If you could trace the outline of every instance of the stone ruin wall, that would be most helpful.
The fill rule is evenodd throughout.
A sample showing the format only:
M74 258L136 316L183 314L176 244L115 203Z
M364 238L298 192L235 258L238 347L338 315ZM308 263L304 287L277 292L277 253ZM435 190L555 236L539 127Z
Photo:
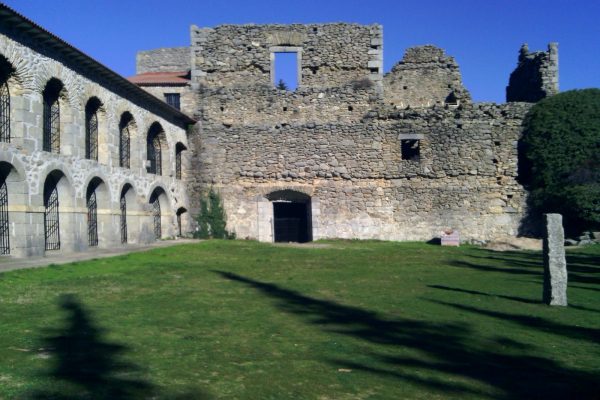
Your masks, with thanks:
M162 48L145 51L139 51L136 55L136 73L141 74L149 72L169 72L190 71L190 47L176 47L174 48Z
M447 56L442 49L429 45L407 49L403 59L395 65L389 73L384 76L385 98L385 104L394 105L400 108L411 107L409 108L429 107L436 105L444 106L447 102L459 104L471 102L470 95L463 85L458 65L453 57Z
M466 110L449 110L391 111L357 124L311 124L280 127L229 127L224 132L204 130L198 142L197 169L202 180L197 187L215 186L223 193L230 226L234 227L239 237L256 237L259 222L258 205L267 194L275 190L290 189L308 194L319 201L319 215L313 215L314 237L370 238L398 240L420 240L438 236L440 230L447 227L458 228L466 238L490 239L495 236L516 234L524 202L524 192L515 179L517 158L516 143L520 133L520 124L527 107L518 104L504 106L482 105ZM400 134L423 135L420 163L400 159Z
M271 228L263 212L267 194L279 190L295 190L312 196L313 239L326 237L401 240L423 240L438 236L443 228L458 228L464 239L488 240L495 237L517 234L525 202L525 192L517 182L517 145L528 104L472 104L469 93L464 89L456 62L433 45L410 49L404 59L384 78L381 71L382 33L381 26L333 25L269 25L227 26L205 29L192 27L192 88L197 94L198 107L194 114L200 121L192 138L192 167L196 172L189 182L192 210L197 210L199 196L211 186L221 192L228 217L228 225L241 238L273 239L262 231ZM302 47L302 82L295 92L277 90L270 80L270 49L277 46ZM421 162L401 160L401 138L421 138ZM459 106L446 104L449 93L455 93Z
M431 45L408 50L403 60L384 78L381 71L382 33L381 26L333 25L269 25L227 26L203 29L192 26L192 88L197 94L198 106L194 114L200 121L192 138L192 164L196 174L188 181L193 211L197 210L199 196L211 186L222 193L230 227L241 238L273 239L262 232L270 227L264 213L267 194L279 190L295 190L312 196L313 239L326 237L401 240L425 240L438 236L443 228L458 228L463 238L485 240L500 236L517 234L525 203L525 191L517 182L517 142L521 133L521 123L529 106L523 103L495 104L471 104L469 93L463 87L456 61ZM269 48L288 45L302 48L302 82L295 92L277 90L271 82ZM421 138L421 162L402 160L401 138ZM448 95L453 92L460 105L446 104Z
M558 43L549 43L547 51L530 52L527 43L520 48L517 68L511 74L509 80L509 84L506 89L506 96L507 102L536 102L546 97L557 94L559 90L558 57Z

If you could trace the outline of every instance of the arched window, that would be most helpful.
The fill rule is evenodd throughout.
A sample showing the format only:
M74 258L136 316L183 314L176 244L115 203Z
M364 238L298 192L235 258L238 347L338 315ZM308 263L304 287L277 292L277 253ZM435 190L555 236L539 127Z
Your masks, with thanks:
M130 143L131 135L130 128L133 123L133 116L127 112L122 115L119 127L120 134L119 139L119 163L120 167L126 168L130 168Z
M59 101L60 93L63 88L62 84L58 79L52 78L47 84L43 94L43 150L48 152L59 153L60 151L60 106Z
M102 103L97 98L93 97L87 102L85 110L85 128L86 132L85 143L85 157L88 159L98 161L98 111Z
M14 71L14 70L7 60L0 56L0 141L5 142L10 142L10 94L8 84L8 80L10 76Z
M151 127L148 133L147 140L147 160L149 161L148 172L158 175L162 175L162 162L161 141L161 137L160 137L163 132L162 128L159 123L154 123Z
M59 212L59 199L58 195L57 182L54 176L51 175L47 177L44 187L44 204L45 208L44 219L45 241L45 250L56 250L60 249L60 235Z
M182 176L182 152L187 149L186 148L183 144L179 142L176 146L176 152L175 156L176 162L176 178L181 180Z

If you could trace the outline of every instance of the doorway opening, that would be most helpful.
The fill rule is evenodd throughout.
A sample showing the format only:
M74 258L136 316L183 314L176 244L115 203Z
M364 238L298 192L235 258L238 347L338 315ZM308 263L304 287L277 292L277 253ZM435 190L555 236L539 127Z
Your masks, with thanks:
M303 243L312 241L312 225L311 202L310 196L302 193L289 190L274 192L266 197L273 202L273 230L275 242L294 242Z

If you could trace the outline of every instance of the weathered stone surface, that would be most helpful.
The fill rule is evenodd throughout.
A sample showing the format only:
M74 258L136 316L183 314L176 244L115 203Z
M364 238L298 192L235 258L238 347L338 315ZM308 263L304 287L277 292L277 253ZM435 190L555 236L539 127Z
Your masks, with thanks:
M568 279L564 245L564 232L562 222L562 215L558 214L545 214L546 222L545 226L546 230L544 240L543 252L544 262L544 281L543 300L545 304L560 306L567 306L567 283Z
M264 200L269 193L279 190L296 191L311 196L313 239L325 237L398 240L429 240L445 227L456 227L465 241L484 241L518 234L525 203L525 190L517 181L517 143L521 136L523 119L530 107L528 103L473 104L463 84L456 61L441 49L429 45L408 49L403 59L384 77L382 72L383 48L383 31L380 25L363 26L355 24L225 25L212 28L191 27L191 91L196 101L187 102L184 110L201 120L201 126L190 135L193 171L188 180L192 211L197 213L200 196L210 187L220 190L228 217L228 228L241 237L269 239L264 230L272 223ZM289 48L298 53L299 87L294 91L279 90L273 84L273 53ZM403 140L406 148L418 140L419 157L402 155Z
M506 92L506 98L508 102L524 101L525 102L536 102L544 98L558 93L559 89L558 76L558 43L550 43L546 52L530 52L526 43L521 48L517 67L510 77Z
M136 56L136 73L140 74L148 72L167 72L190 71L190 47L177 47L175 48L162 48L145 51L139 51Z

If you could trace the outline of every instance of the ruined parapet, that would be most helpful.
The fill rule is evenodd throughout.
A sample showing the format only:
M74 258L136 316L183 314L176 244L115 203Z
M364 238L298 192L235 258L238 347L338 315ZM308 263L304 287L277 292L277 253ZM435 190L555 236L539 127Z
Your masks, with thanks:
M443 49L430 45L408 48L403 57L384 78L384 96L386 104L392 104L400 108L411 107L411 108L428 107L447 104L454 105L471 101L470 94L463 86L459 68L454 58L446 55Z
M162 48L144 51L139 51L136 55L136 74L142 74L150 72L171 72L190 71L190 47L176 47L174 48Z
M232 86L272 85L272 54L280 52L298 52L300 62L298 66L300 80L297 86L307 88L321 88L344 85L355 80L367 78L376 81L381 80L383 67L382 58L383 39L381 25L336 24L248 25L224 25L213 28L205 28L191 27L192 58L193 76L207 85Z
M224 25L213 28L190 27L192 60L191 83L198 96L199 107L197 116L204 121L227 125L244 124L274 125L284 123L305 123L317 121L337 121L341 119L359 120L371 107L371 102L379 99L383 76L383 34L381 25L367 25L335 23L331 24L253 25ZM296 90L281 90L276 87L276 58L279 53L296 53L297 85Z
M519 101L524 102L536 102L544 98L558 93L559 89L558 54L558 43L549 43L547 51L530 52L527 44L523 44L520 50L517 68L510 74L509 84L506 89L506 100L509 102Z

